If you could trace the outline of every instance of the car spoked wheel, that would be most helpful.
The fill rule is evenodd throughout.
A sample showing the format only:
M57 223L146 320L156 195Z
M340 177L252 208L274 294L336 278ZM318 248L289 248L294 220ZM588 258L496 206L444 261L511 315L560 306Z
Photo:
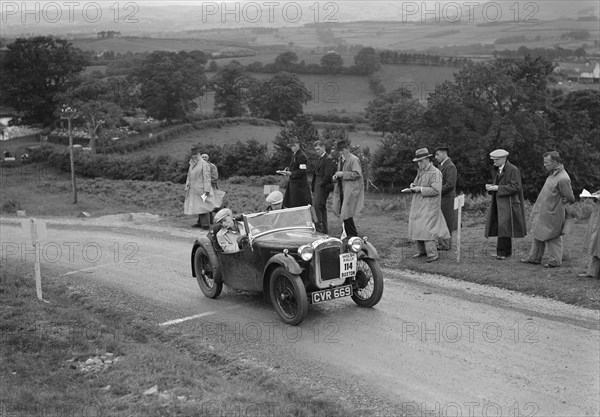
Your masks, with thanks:
M372 307L380 301L383 293L383 278L381 270L377 262L372 259L359 259L357 263L356 286L353 292L352 298L357 305L364 307Z
M270 284L270 295L275 310L285 324L296 325L306 318L308 307L308 301L304 284L299 276L289 273L284 267L277 267L271 275Z
M217 258L215 253L207 251L208 250L201 246L195 252L194 257L196 277L200 288L204 295L210 298L215 298L219 296L222 290L223 282L218 282L214 279L218 276L219 271Z

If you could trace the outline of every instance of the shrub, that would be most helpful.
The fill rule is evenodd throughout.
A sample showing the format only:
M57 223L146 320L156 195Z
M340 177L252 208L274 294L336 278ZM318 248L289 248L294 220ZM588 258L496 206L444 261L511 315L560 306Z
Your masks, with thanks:
M8 200L7 202L2 205L2 212L7 213L16 213L17 210L22 210L22 208L20 202L16 200Z

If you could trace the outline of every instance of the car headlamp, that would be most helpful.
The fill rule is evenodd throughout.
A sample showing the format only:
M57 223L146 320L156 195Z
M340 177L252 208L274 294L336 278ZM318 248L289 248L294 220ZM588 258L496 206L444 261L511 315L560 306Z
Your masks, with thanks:
M314 254L314 249L309 245L303 245L298 248L298 253L303 261L307 261L311 260Z
M350 237L348 241L348 245L351 251L355 252L355 253L359 252L362 248L362 239L358 237Z

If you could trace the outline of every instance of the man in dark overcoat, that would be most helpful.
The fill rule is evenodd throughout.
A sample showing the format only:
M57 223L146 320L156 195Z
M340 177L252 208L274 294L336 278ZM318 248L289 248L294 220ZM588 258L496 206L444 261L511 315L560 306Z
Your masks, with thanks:
M317 141L314 146L315 151L319 157L314 169L311 185L311 189L313 196L313 205L315 208L317 219L317 223L316 228L318 232L328 234L327 206L327 202L329 195L334 189L333 179L336 169L335 163L327 151L325 144L321 141Z
M490 153L490 157L494 162L495 170L493 174L493 184L486 184L486 190L490 193L492 198L487 214L485 232L485 238L497 236L497 246L496 259L501 260L512 255L512 238L523 238L527 233L525 219L524 198L521 177L519 169L507 161L508 152L502 148Z
M445 145L437 145L434 151L435 158L439 164L439 168L442 174L441 205L441 210L447 226L450 233L455 232L457 228L457 212L454 208L454 200L456 196L457 171L456 167L452 161L448 156L449 147ZM450 250L452 245L452 237L448 239L439 237L438 241L439 249L444 250Z
M290 141L290 147L293 153L292 159L289 168L285 171L289 177L289 179L285 193L283 203L284 207L289 208L310 205L312 201L307 176L307 158L300 146L298 139L294 137Z

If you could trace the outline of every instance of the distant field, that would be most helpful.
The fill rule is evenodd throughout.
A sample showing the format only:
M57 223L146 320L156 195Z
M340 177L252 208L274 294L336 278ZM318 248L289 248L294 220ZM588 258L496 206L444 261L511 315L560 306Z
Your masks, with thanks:
M362 45L380 48L422 51L432 47L442 47L448 45L492 44L498 39L516 36L525 36L528 41L509 44L496 45L496 49L515 49L524 44L529 47L552 47L557 46L576 48L584 44L593 45L594 40L600 39L600 31L597 21L584 22L568 19L535 22L535 18L542 15L528 14L523 10L516 16L514 6L508 5L503 12L503 21L493 24L489 24L493 19L476 16L470 22L467 16L455 23L445 21L420 23L404 23L400 20L393 22L353 22L336 24L332 30L334 37L342 40L348 45ZM74 46L86 50L100 51L109 50L122 53L160 50L173 51L188 50L217 51L230 45L237 46L257 47L260 55L260 49L268 47L277 52L287 49L303 51L309 55L300 57L308 63L319 62L320 56L310 56L307 51L316 48L325 48L329 45L318 38L314 27L284 27L274 33L256 34L246 27L235 30L215 30L200 32L174 32L170 38L151 38L127 37L108 39L72 39ZM560 39L563 32L586 30L590 33L590 39L583 41ZM238 59L245 64L258 60L251 57ZM346 65L352 64L351 56L344 59ZM389 19L400 19L399 14ZM539 40L534 39L539 35Z
M188 154L192 146L199 143L206 144L212 144L221 146L236 143L238 140L244 142L249 139L254 139L261 143L271 143L280 128L276 126L255 126L243 124L241 125L233 125L218 129L210 129L199 131L195 131L167 142L162 142L157 144L151 148L138 151L133 154L139 155L153 155L166 154L176 158L183 158Z
M256 126L242 124L238 125L232 125L219 129L218 128L192 132L167 142L161 142L148 149L144 149L131 153L134 155L156 155L165 154L177 158L182 158L186 157L192 146L199 143L206 144L212 144L221 146L236 143L238 140L244 142L249 139L254 139L261 143L268 144L271 151L272 149L270 144L280 130L279 126ZM349 138L352 144L370 148L371 152L375 151L381 139L380 135L374 132L362 132L349 132Z

